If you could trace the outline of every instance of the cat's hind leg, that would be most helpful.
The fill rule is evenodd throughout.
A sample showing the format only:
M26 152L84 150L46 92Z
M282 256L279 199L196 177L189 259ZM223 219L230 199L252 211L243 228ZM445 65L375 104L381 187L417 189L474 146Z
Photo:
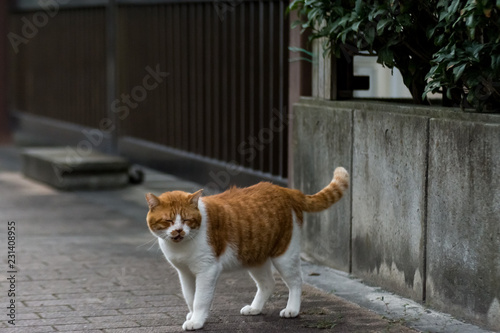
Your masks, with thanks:
M272 271L271 261L267 260L262 266L256 267L249 269L249 273L257 285L258 290L251 305L247 305L241 309L240 313L243 315L257 315L261 313L264 305L274 290L275 282Z
M302 287L302 279L300 257L300 233L301 231L295 220L295 215L294 215L292 239L286 252L280 256L272 259L272 263L278 271L289 290L289 296L286 308L280 312L280 317L291 318L298 316L300 311Z

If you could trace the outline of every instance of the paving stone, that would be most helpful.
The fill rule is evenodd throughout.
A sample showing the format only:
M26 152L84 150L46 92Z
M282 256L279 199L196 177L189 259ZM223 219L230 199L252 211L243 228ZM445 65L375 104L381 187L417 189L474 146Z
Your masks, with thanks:
M51 294L35 294L31 295L23 295L23 301L36 301L53 300L57 299L57 297Z
M50 306L30 307L24 307L24 311L27 311L35 313L39 313L43 312L47 313L52 312L63 312L74 311L72 308L66 305L61 305L63 306ZM22 293L21 296L22 298Z
M78 330L82 330L86 332L90 330L103 330L109 328L130 328L139 327L139 324L131 321L127 321L123 322L113 322L97 323L93 323L78 325L55 325L54 327L57 331L70 332L76 331Z
M101 333L106 331L103 330L78 330L74 331L70 331L73 333Z
M66 293L54 294L54 297L60 300L67 299L81 299L96 298L102 300L110 298L121 297L135 297L130 291L109 291L105 294L101 293L95 293L84 291L80 293Z
M82 317L73 317L68 317L53 319L39 319L41 318L30 320L16 320L16 327L26 327L47 326L67 324L85 324L90 322Z
M82 303L82 299L76 298L78 299L61 299L53 300L31 301L25 301L24 304L28 307L42 307L47 306L68 305L78 304ZM102 303L103 301L99 299L90 297L83 300L86 303Z
M56 329L51 326L37 326L39 325L32 327L16 327L0 328L0 333L37 333L52 332L56 332Z
M180 327L177 325L173 326L168 326L146 327L131 328L111 329L106 329L105 332L108 333L163 333L176 332L180 332Z
M32 313L18 312L16 315L16 320L22 321L23 320L38 319L42 318L36 313Z
M155 307L137 308L121 309L117 310L122 314L127 315L144 314L153 313L158 313L169 314L171 313L179 310L179 306L166 306L162 307Z
M60 312L53 312L43 313L45 312L36 313L42 318L49 319L62 318L74 316L82 317L87 318L85 317L102 316L107 316L120 315L119 311L113 310L94 310L78 311L74 311Z

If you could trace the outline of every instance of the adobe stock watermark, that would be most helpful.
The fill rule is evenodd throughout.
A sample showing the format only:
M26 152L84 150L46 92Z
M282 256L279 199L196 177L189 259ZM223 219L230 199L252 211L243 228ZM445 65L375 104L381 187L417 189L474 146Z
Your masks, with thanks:
M238 5L242 4L245 0L213 0L213 5L218 16L221 21L225 21L226 14L228 11L233 12Z
M71 0L38 0L37 3L40 7L40 10L35 12L30 18L23 16L21 19L22 24L21 31L21 35L11 32L7 34L8 39L15 53L18 54L20 45L27 44L32 39L36 37L40 30L48 24L51 18L55 17L58 13L61 5L68 4Z
M275 108L268 126L260 129L256 135L249 135L246 140L242 141L237 147L237 151L247 163L254 161L257 157L259 153L263 151L266 147L274 141L277 135L281 133L288 125L291 120L292 122L292 115L286 112L286 108L282 112ZM231 178L240 174L245 169L237 161L233 160L226 164L225 169L217 172L211 171L208 173L211 180L204 188L213 193L219 192L227 188L231 183Z
M79 141L76 147L66 146L66 159L65 157L66 166L55 166L53 167L59 181L62 181L63 174L70 173L73 169L70 165L81 162L84 158L92 153L94 149L102 144L106 135L110 134L116 130L117 126L116 122L125 120L130 115L131 109L137 108L141 102L145 101L148 95L148 92L152 91L165 81L165 78L169 76L168 72L161 71L159 63L155 68L148 66L145 67L146 74L143 78L141 83L133 87L129 93L122 93L119 98L115 99L110 106L110 110L117 118L105 117L100 120L98 128L90 129L83 129L81 132L85 138Z

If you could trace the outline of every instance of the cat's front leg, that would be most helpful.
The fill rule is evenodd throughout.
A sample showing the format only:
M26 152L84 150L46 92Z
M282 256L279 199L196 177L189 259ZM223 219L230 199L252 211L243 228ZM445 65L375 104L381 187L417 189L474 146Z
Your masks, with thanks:
M220 267L214 266L207 271L196 275L196 290L194 296L193 309L191 317L185 321L182 327L185 330L194 330L202 328L208 316L212 302L218 277L220 273Z
M195 275L188 270L184 270L178 269L179 279L180 279L183 295L189 310L189 312L186 317L186 321L187 320L191 319L193 311L193 307L195 291Z

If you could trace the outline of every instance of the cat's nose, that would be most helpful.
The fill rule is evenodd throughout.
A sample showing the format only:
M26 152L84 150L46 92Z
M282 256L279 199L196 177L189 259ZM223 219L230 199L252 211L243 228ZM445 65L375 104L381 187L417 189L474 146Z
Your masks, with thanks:
M172 234L177 233L177 235L184 236L185 234L185 233L183 229L176 229L178 230L174 230L172 233Z

